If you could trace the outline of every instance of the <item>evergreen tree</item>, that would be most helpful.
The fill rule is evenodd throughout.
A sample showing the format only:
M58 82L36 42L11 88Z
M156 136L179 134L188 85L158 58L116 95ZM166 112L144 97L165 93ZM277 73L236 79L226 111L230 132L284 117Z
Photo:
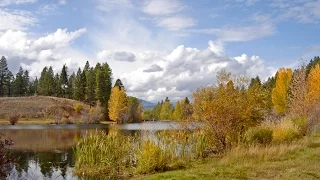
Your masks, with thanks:
M23 74L24 89L23 90L25 95L30 95L30 82L29 73L26 69Z
M3 55L0 60L0 97L3 97L4 96L5 88L6 90L5 84L7 83L9 76L9 70L7 66L7 61L5 57Z
M12 73L11 72L10 70L7 75L6 81L7 80L4 87L5 87L4 92L4 96L8 96L8 97L12 96L13 86L14 77Z
M72 99L73 99L73 97L75 86L75 82L76 76L74 72L73 72L71 76L69 77L68 82L68 86L66 94L67 94L67 98Z
M44 95L48 95L48 92L46 84L47 74L48 68L46 67L44 67L41 73L41 75L39 79L39 85L38 90L39 94Z
M86 87L86 102L91 106L93 106L95 103L95 77L94 70L92 67L90 70L86 72L86 81L87 79L86 84L87 82Z
M79 68L77 72L76 79L75 77L74 90L74 98L75 100L84 101L85 99L85 88L84 90L85 85L83 85L83 74L80 68Z
M13 84L14 84L14 95L17 96L21 96L25 95L26 92L25 85L24 72L21 66L19 69L19 70L16 75L15 80Z
M62 97L67 97L67 93L69 90L68 91L69 86L67 85L69 85L68 80L68 70L66 65L64 64L62 69L61 71L59 85L61 87L62 93Z
M57 72L54 78L54 96L57 97L62 97L63 93L62 84L61 86L61 81L60 77L58 73Z
M48 72L46 78L46 83L49 97L50 95L51 97L54 93L54 84L55 86L54 79L54 73L52 67L50 66L48 70Z
M107 86L105 82L104 81L105 75L103 70L101 69L96 68L96 79L95 77L96 83L95 82L96 86L95 91L96 99L102 104L100 105L104 105L106 102L105 96L104 93L106 92Z
M121 80L119 79L117 79L115 83L114 87L118 86L120 89L124 88L124 86Z

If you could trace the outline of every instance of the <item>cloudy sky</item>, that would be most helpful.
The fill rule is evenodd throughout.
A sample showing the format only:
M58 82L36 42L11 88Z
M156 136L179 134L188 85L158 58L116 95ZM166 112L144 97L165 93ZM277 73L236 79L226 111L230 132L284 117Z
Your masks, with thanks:
M320 0L165 0L14 0L0 0L0 54L7 57L9 68L15 73L20 66L30 71L32 77L38 76L44 66L51 66L58 72L65 63L69 68L69 72L76 70L79 66L83 67L87 59L92 66L99 62L106 62L112 67L114 79L121 78L129 94L147 100L155 102L168 96L174 101L191 94L196 88L215 83L216 72L223 68L238 74L244 74L251 77L258 75L264 79L274 74L277 68L284 66L293 68L316 55L320 55Z

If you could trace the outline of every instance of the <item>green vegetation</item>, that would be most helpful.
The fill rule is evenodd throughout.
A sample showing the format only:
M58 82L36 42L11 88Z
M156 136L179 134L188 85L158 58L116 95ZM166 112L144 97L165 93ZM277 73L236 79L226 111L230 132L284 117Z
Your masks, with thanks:
M240 146L229 151L221 157L209 158L189 164L189 167L185 169L145 176L136 177L136 179L152 180L169 179L183 180L200 179L206 180L217 179L319 179L320 177L319 169L320 165L319 157L320 149L320 134L317 133L303 139L287 144L263 146L256 145L247 147L243 146Z

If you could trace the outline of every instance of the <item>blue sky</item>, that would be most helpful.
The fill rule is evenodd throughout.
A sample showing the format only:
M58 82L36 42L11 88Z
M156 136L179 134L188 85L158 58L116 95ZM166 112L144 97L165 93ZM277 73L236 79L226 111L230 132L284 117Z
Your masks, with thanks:
M129 94L154 102L169 96L172 100L177 100L185 96L189 96L196 88L215 83L216 72L224 68L235 73L250 77L258 75L265 79L274 74L279 67L289 67L294 68L304 62L308 62L312 57L320 54L320 38L319 34L320 26L320 0L314 0L167 0L37 0L0 0L0 55L5 55L8 60L10 69L15 72L21 66L29 71L32 77L38 76L44 66L52 66L56 71L60 70L63 64L67 64L70 72L84 66L87 59L93 66L98 62L107 62L113 70L114 78L120 78L124 83Z

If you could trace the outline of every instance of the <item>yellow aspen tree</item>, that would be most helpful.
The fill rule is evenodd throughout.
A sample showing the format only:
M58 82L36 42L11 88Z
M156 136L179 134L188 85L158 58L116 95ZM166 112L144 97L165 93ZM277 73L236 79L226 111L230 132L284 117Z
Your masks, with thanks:
M109 116L111 120L115 121L119 124L124 123L128 117L126 117L127 115L127 103L128 99L124 88L120 88L117 86L116 86L112 88L110 98L108 102Z
M175 109L173 114L173 118L176 120L182 120L182 109L181 105L179 101L178 100L175 106Z
M314 68L312 68L308 76L307 82L308 86L308 91L307 96L310 103L313 103L320 99L320 67L318 63Z
M287 93L292 77L292 70L289 68L280 68L278 71L278 75L276 81L276 85L274 89L272 91L272 102L279 113L283 113L286 111L287 107Z

